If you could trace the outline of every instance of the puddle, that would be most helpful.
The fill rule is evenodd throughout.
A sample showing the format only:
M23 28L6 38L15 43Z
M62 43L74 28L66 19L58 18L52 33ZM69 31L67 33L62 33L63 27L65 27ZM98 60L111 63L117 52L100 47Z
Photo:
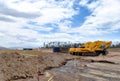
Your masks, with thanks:
M66 74L64 76L68 77L68 76L73 77L74 77L74 80L73 81L97 81L93 78L92 78L80 75L81 74L86 74L84 75L88 74L88 67L87 66L88 62L82 62L84 61L80 62L80 60L70 60L72 61L67 61L67 63L63 66L59 68L50 69L53 71L59 73ZM65 80L65 81L69 81L67 80ZM71 81L73 80L69 80L70 81ZM59 76L60 76L60 75L59 74ZM56 79L56 81L57 81L57 80ZM67 75L67 76L66 76L66 75Z
M72 60L70 61L69 61L63 66L59 68L55 68L51 70L56 71L58 71L67 73L76 74L83 73L87 73L87 68L86 64L87 66L87 62L81 62L78 60L74 60L76 61Z
M117 74L116 73L115 71L112 72L111 70L107 70L103 68L95 68L97 67L93 68L86 66L90 63L99 62L99 63L103 63L114 64L114 63L104 60L100 61L102 60L98 61L94 61L96 60L89 62L91 61L82 60L84 61L76 60L70 60L72 61L67 61L67 63L61 67L57 68L54 68L50 70L52 71L61 73L66 74L69 76L73 77L77 77L75 78L79 80L77 81L104 81L102 80L107 81L105 80L110 81L116 80L117 81L118 81L118 78L112 77L113 78L109 77L113 75L111 73ZM111 75L107 77L106 75ZM102 75L103 72L103 77ZM97 73L98 72L100 73ZM97 74L99 75L96 75ZM83 76L84 75L86 76Z

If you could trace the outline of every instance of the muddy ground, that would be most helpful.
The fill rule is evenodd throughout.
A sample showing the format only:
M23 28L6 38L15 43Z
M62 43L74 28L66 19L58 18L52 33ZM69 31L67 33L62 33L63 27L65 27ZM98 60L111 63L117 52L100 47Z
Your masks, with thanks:
M47 72L52 75L49 76L53 76L53 81L120 81L120 53L118 52L110 52L110 54L106 56L90 57L81 57L81 59L76 59L69 61L63 66L59 68L55 68L51 70L47 71Z
M21 53L16 51L12 52L10 50L10 52L3 53L5 52L0 52L0 81L120 81L120 53L118 52L110 52L107 56L89 57L85 57L73 56L68 54L58 53L53 53L49 51L49 53L45 52L47 53L42 54L39 52L36 54L29 55L28 52L21 52ZM39 76L37 75L40 74ZM39 73L40 72L42 73Z

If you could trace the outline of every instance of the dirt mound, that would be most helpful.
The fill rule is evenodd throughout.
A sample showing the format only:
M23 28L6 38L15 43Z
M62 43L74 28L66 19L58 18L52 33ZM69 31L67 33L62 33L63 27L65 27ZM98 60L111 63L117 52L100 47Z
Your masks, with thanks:
M32 66L28 66L30 65L30 61L29 63L28 59L25 58L25 56L23 56L17 53L12 53L10 54L0 54L0 74L1 76L2 74L2 78L0 75L0 79L2 81L9 81L13 79L18 79L23 78L32 77L33 71L34 71L34 67Z
M45 69L49 69L53 67L58 67L65 63L66 61L66 59L72 59L70 58L64 58L65 56L66 55L48 54L36 56L27 57L18 53L14 52L16 53L4 53L0 54L0 81L10 81L14 80L21 79L33 78L36 72L37 74L37 71L41 71L41 72L45 70Z

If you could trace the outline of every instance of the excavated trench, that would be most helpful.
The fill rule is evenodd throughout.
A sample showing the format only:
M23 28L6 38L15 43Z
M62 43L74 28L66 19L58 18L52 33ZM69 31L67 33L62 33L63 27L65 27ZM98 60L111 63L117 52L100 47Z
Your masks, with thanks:
M81 60L75 59L76 60L71 60L66 62L66 64L61 67L57 68L54 68L50 70L49 71L54 74L51 75L54 75L55 78L53 78L53 81L60 81L58 80L64 81L74 81L72 80L77 81L119 81L120 79L116 77L103 76L105 75L103 74L104 75L100 74L101 75L97 74L92 74L91 71L93 71L98 72L98 71L102 73L109 74L116 74L116 75L120 73L120 71L117 71L107 70L103 68L102 69L100 68L92 68L88 66L87 65L91 63L102 63L116 65L116 63L110 61L104 60L83 60L85 59ZM69 77L69 80L68 79Z
M0 54L0 81L36 81L36 76L34 77L37 71L37 69L41 71L45 71L44 70L54 76L53 79L53 81L119 81L120 79L116 76L120 76L120 71L110 70L112 69L106 69L105 67L101 68L94 66L96 67L90 67L89 65L96 63L106 64L112 66L116 66L117 64L113 62L105 60L93 60L89 59L87 60L82 58L76 59L73 58L73 56L64 54L60 55L61 54L51 54L41 55L37 57L31 56L33 57L26 57L18 53L11 53L7 54ZM49 77L46 77L46 74L39 76L42 79L39 81L48 81ZM38 62L36 66L36 61ZM110 77L113 76L115 77ZM110 76L107 76L108 75Z

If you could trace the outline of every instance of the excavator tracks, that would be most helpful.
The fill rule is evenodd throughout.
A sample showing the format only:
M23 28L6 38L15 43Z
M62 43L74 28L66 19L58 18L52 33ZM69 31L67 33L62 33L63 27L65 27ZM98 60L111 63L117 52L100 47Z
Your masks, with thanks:
M72 55L83 56L98 56L98 54L91 52L81 52L83 53L77 52L73 52Z
M100 54L105 55L109 54L108 53L108 51L107 51L103 50L105 51L101 51L89 52L75 52L71 53L71 55L84 56L99 56Z

